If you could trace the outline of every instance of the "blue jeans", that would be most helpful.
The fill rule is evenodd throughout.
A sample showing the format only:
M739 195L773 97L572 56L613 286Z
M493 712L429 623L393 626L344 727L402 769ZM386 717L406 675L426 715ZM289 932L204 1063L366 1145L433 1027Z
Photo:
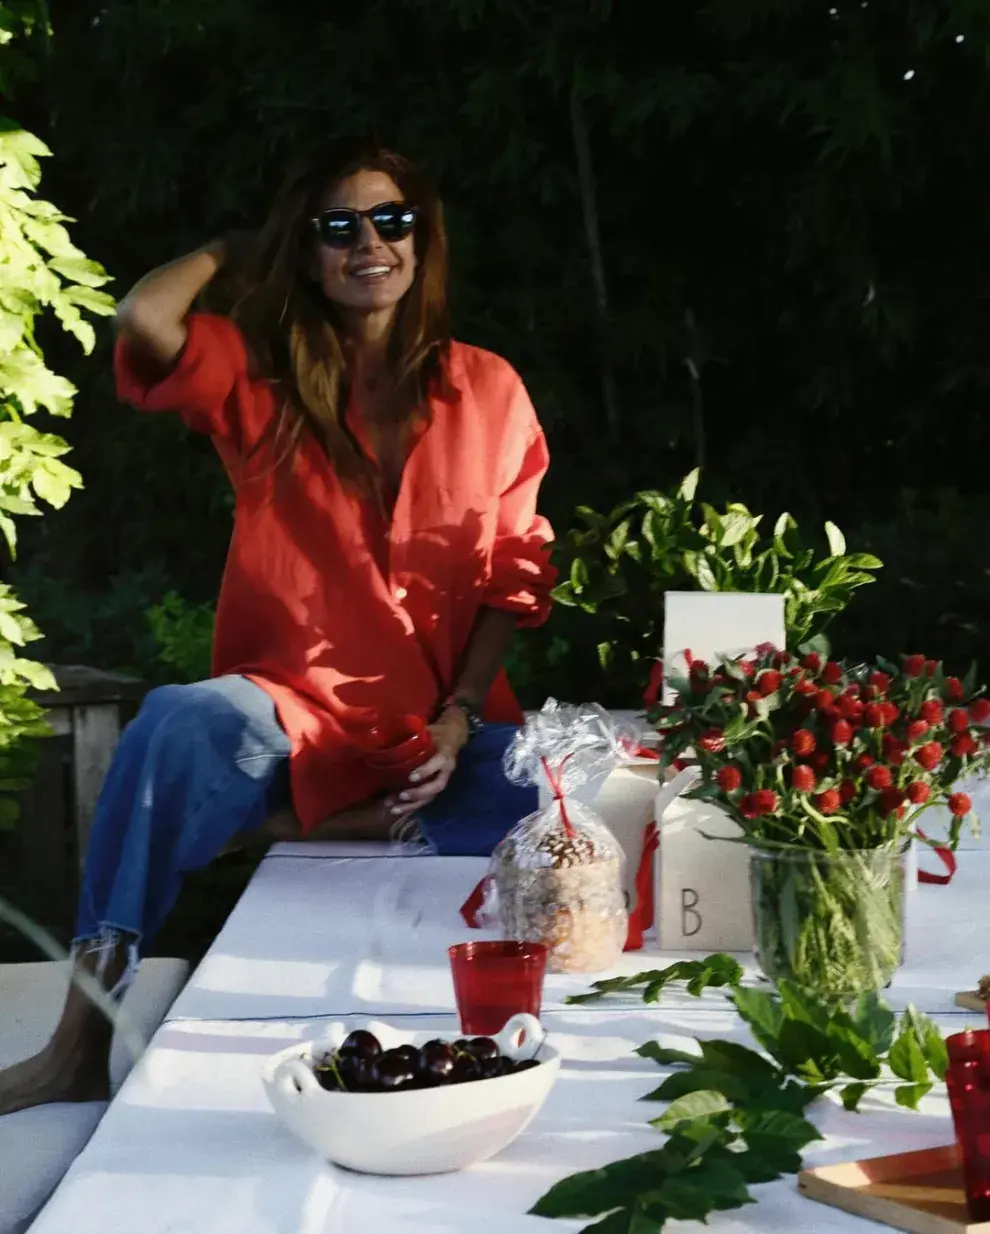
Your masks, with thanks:
M84 870L75 939L108 952L124 936L133 947L127 977L133 973L139 944L154 937L177 899L184 873L207 866L238 833L260 828L271 811L290 803L288 764L290 745L267 693L241 676L227 676L194 684L161 687L148 693L137 717L122 734L96 808ZM438 854L486 855L517 820L536 808L536 790L508 784L502 772L502 757L515 731L511 726L491 725L465 749L446 791L418 816L425 841Z

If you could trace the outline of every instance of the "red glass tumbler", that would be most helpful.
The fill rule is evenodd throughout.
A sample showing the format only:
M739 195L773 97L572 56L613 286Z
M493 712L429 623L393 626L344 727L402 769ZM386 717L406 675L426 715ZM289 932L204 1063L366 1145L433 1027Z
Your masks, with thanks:
M548 953L547 947L539 943L512 940L467 942L448 949L462 1033L473 1036L490 1036L499 1032L514 1015L525 1012L539 1018Z
M960 1032L946 1039L949 1063L946 1079L969 1214L974 1222L990 1221L990 1030Z
M360 738L367 764L381 775L391 787L400 788L408 784L411 774L435 753L435 746L424 720L415 716L401 716L370 725Z

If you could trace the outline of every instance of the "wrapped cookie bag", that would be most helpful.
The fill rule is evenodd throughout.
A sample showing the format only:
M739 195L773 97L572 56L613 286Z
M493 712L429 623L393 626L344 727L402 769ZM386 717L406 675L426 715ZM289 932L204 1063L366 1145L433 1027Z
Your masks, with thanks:
M580 799L585 786L589 792L626 756L631 740L600 707L568 707L551 701L522 728L506 753L505 768L508 779L517 784L550 786L551 803L522 819L495 848L488 877L462 911L471 925L480 918L500 921L504 937L545 943L550 951L548 970L559 972L597 972L612 967L621 955L627 939L628 916L623 889L623 852L619 843L595 811Z

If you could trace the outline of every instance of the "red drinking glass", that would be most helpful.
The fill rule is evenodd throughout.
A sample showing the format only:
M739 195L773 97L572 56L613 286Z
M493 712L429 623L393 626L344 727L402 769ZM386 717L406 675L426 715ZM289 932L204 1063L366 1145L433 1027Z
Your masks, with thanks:
M391 786L402 787L407 784L412 773L435 753L435 745L424 720L416 716L400 716L378 721L365 729L359 740L368 765L382 776Z
M472 1036L490 1036L499 1032L514 1015L524 1012L539 1017L549 948L540 943L511 940L469 942L450 947L448 951L462 1033Z
M974 1222L990 1221L990 1029L955 1034L945 1040L950 1058L946 1079L969 1214Z

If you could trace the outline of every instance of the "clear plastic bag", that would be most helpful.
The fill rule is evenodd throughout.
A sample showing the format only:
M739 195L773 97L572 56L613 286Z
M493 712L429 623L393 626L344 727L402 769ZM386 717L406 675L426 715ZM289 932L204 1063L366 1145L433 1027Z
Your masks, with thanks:
M560 972L599 972L616 964L627 939L628 915L623 889L623 850L596 812L578 798L582 791L632 755L638 743L601 708L564 706L551 699L521 730L505 755L505 772L512 782L531 785L549 784L553 800L518 823L493 852L489 884L497 897L497 910L505 937L545 943L550 951L548 970Z

